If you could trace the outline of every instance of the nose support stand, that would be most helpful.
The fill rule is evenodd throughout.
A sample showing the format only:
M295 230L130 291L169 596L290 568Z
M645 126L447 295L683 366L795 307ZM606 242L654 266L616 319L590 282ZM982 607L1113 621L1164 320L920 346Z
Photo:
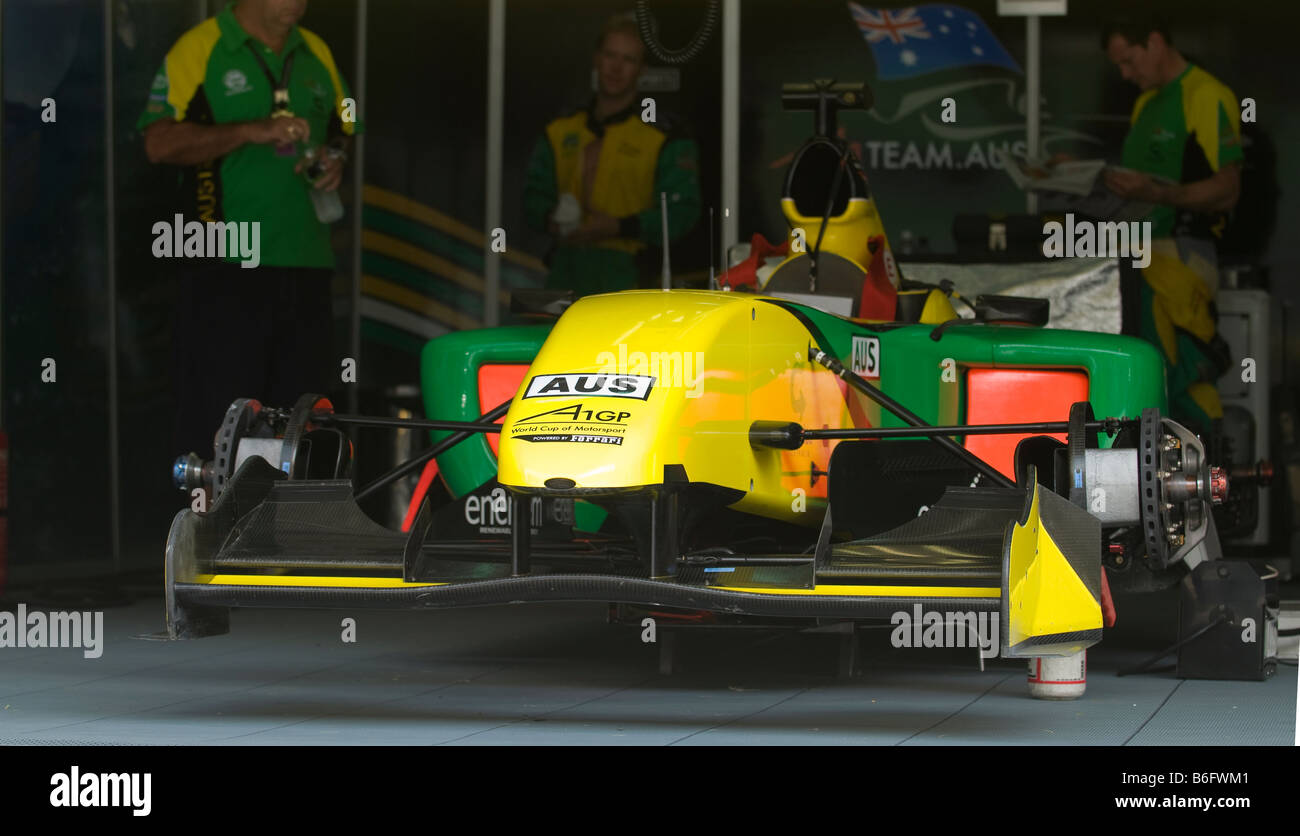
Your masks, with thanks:
M527 497L511 493L510 498L511 536L511 571L514 576L526 575L530 573L531 565L531 521L530 514L531 504Z

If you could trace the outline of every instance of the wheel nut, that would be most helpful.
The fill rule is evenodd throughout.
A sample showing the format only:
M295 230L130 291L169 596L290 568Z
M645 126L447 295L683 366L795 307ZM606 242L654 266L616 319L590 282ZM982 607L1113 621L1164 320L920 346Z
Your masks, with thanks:
M1210 490L1211 500L1213 504L1222 504L1227 498L1229 489L1229 485L1227 473L1225 469L1221 467L1210 467Z

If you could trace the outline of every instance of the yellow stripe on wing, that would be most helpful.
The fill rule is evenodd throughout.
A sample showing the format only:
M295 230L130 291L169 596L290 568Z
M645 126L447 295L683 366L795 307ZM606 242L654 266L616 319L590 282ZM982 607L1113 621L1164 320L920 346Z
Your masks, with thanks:
M407 582L399 578L313 576L218 574L205 577L204 582L213 585L308 587L398 588L411 587L429 587L447 585L443 583L415 582Z
M1000 590L996 588L962 587L826 585L822 585L813 589L785 588L710 587L715 590L731 592L778 595L812 595L854 597L951 598L999 598ZM397 588L445 586L446 582L409 582L397 578L267 575L217 574L200 577L200 582L215 585L302 587L365 588Z
M813 589L789 588L710 587L717 590L762 594L805 595L829 595L849 597L949 598L999 598L1001 594L1000 588L966 587L865 585L820 585Z

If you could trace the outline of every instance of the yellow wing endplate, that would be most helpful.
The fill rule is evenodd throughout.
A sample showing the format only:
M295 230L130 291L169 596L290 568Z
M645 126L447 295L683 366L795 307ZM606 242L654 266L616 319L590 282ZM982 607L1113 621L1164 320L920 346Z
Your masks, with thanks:
M1026 495L1026 508L1020 520L1010 526L1004 541L1002 611L1003 655L1009 657L1055 656L1072 655L1100 641L1102 633L1101 588L1101 523L1087 512L1038 484L1032 468L1028 480L1034 489Z

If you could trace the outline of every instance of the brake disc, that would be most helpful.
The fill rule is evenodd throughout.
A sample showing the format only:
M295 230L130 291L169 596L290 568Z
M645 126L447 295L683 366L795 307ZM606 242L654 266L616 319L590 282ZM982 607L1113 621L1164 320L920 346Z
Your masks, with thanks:
M262 405L257 399L242 398L234 401L227 410L224 418L214 437L214 447L212 497L214 501L224 489L226 482L234 475L240 439L250 435L257 424L262 410Z
M1170 524L1166 511L1161 477L1163 427L1158 409L1147 408L1142 411L1139 438L1139 471L1141 506L1141 522L1149 560L1163 567L1169 564L1169 543L1165 535Z
M1212 475L1203 444L1193 433L1175 422L1161 417L1157 409L1149 408L1142 411L1139 445L1139 468L1142 528L1150 561L1162 568L1182 560L1206 538L1210 525L1209 505L1215 495Z
M321 412L333 413L334 409L331 401L324 396L309 393L300 396L291 411L284 431L278 464L278 468L290 478L298 478L301 456L307 434L319 428L312 420L314 413Z
M1068 499L1077 506L1087 510L1088 504L1087 463L1087 450L1098 448L1098 435L1096 430L1089 430L1086 425L1095 420L1090 401L1080 401L1073 404L1070 408L1067 438L1069 473L1069 486Z

